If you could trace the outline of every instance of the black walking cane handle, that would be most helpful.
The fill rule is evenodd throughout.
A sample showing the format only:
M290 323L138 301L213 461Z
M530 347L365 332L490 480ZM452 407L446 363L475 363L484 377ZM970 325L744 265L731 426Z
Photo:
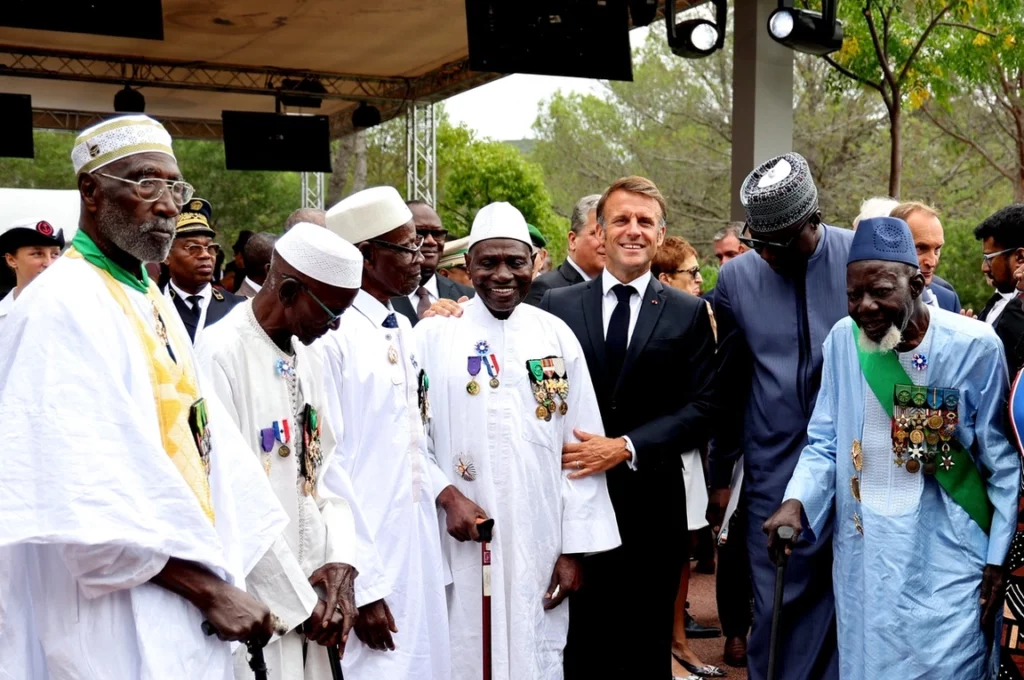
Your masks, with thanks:
M246 646L250 656L249 664L250 668L254 673L255 680L268 680L267 669L263 652L263 647L247 641ZM216 628L208 621L203 621L201 625L201 629L204 634L208 636L212 636L217 634Z
M776 531L777 538L784 544L792 544L795 537L795 530L789 526L781 526ZM777 562L777 566L780 567L786 563L788 559L785 549L785 545L780 545L776 547Z
M494 519L488 519L477 524L478 533L480 542L491 542L493 534L492 534L495 521Z

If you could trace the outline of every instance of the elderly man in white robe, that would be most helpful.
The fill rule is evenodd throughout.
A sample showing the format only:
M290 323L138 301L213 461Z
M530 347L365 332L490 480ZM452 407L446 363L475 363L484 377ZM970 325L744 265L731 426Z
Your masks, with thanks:
M203 389L184 326L146 273L143 263L163 261L174 238L175 217L193 192L178 170L168 132L157 122L145 116L127 116L106 121L80 133L71 152L81 198L80 227L67 254L23 293L0 336L0 415L7 447L0 471L0 559L6 573L0 582L0 677L22 680L86 680L180 678L195 680L231 680L233 673L230 639L264 645L276 628L270 610L244 591L244 576L279 537L288 521L260 468L214 394ZM203 634L204 620L213 626L220 639Z
M357 504L370 529L386 573L383 583L356 583L356 596L363 604L354 630L361 644L349 645L343 664L346 680L449 680L450 660L445 593L445 578L435 497L447 481L428 457L425 431L428 383L421 366L410 321L390 306L391 298L410 294L420 284L423 238L416 234L412 213L393 187L375 187L352 195L327 211L327 228L359 247L364 257L361 289L337 328L322 339L329 404L328 420L344 425L332 467L340 466L350 476L357 495ZM328 488L334 489L332 476L327 477Z
M454 680L476 680L482 676L482 570L477 523L486 517L495 520L491 552L491 677L495 680L557 680L563 677L562 658L569 622L568 605L562 602L581 585L580 555L613 549L621 543L604 473L575 479L572 470L563 470L560 452L564 443L577 441L575 431L604 433L599 408L579 341L563 321L535 307L522 304L532 283L531 238L522 214L507 202L485 206L476 216L469 239L467 266L478 298L466 303L462 318L426 318L415 329L424 367L431 380L430 438L437 462L452 482L438 496L446 511L447 543L454 582L448 599Z
M353 592L356 558L353 514L348 501L327 491L322 480L336 448L332 424L324 418L327 409L321 356L308 346L338 324L340 317L351 304L361 284L362 256L355 247L320 226L299 222L277 242L266 282L252 300L238 306L225 319L205 332L197 350L201 364L253 452L260 461L291 521L284 537L301 564L301 572L288 571L272 554L261 560L247 578L248 591L270 606L291 632L264 650L271 677L277 680L329 680L332 676L326 647L343 647L358 613ZM247 680L250 673L243 654L236 654L236 677ZM303 625L306 638L320 645L309 645L304 655ZM318 597L313 586L319 587L324 599Z

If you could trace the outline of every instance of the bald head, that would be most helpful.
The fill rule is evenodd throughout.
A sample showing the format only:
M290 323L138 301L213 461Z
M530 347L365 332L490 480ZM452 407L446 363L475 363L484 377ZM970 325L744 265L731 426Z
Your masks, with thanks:
M244 246L242 255L244 263L246 277L260 285L264 284L273 253L274 245L278 237L269 233L258 233L251 236Z
M307 208L298 209L292 212L286 220L284 228L285 233L298 223L305 222L314 224L322 227L326 227L326 214L324 210L316 208Z

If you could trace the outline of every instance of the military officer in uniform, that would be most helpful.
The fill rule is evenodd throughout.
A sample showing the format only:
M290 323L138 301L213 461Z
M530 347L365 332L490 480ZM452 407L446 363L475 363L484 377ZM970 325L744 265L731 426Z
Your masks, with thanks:
M220 247L214 240L216 234L212 227L212 206L205 199L193 198L183 208L177 219L176 238L166 261L170 274L165 293L172 301L192 340L195 345L203 328L221 320L236 305L246 299L212 286L215 262Z

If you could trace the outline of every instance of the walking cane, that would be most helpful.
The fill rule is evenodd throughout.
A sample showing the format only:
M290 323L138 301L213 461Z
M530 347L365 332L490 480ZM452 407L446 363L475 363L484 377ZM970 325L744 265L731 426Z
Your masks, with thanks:
M778 656L779 632L783 602L785 575L785 571L788 559L785 550L785 546L781 546L777 554L775 591L774 596L774 605L770 638L770 644L767 680L775 680L776 666ZM777 529L776 536L784 543L789 543L793 540L795 532L792 527L784 526Z
M263 648L250 641L245 643L250 656L249 665L254 674L255 680L268 680L268 670L264 659ZM203 632L208 636L215 635L217 632L214 626L207 621L203 621L201 627Z
M491 554L490 545L494 523L493 519L479 520L477 526L481 548L482 580L482 611L483 645L483 680L491 680L492 667L491 656Z
M332 676L332 680L343 680L343 674L340 660L339 647L337 646L327 646L327 652Z

